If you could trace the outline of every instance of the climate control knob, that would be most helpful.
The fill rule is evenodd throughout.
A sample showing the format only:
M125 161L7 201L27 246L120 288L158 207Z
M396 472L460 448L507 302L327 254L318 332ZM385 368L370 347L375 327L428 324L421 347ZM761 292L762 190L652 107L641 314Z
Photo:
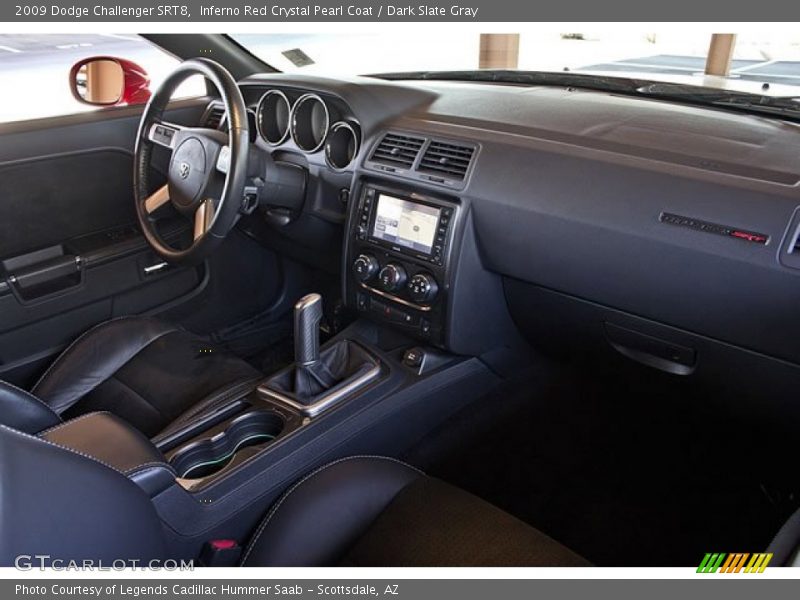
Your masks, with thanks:
M361 254L355 260L352 267L354 275L360 282L366 282L373 278L379 269L379 264L376 258L367 254Z
M434 277L430 273L422 272L414 275L408 283L408 290L411 297L416 303L426 303L432 301L436 296L438 292L438 285Z
M396 292L402 289L407 280L407 275L405 269L400 265L393 263L388 263L379 273L378 278L382 288L388 292Z

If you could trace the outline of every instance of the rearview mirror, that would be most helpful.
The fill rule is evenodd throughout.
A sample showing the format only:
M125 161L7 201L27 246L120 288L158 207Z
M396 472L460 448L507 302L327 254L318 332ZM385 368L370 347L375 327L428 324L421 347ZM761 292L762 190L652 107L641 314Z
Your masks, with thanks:
M151 94L149 88L150 79L145 70L137 64L127 60L108 56L85 58L72 66L69 77L69 84L73 97L81 103L97 106L114 106L146 103L149 99Z

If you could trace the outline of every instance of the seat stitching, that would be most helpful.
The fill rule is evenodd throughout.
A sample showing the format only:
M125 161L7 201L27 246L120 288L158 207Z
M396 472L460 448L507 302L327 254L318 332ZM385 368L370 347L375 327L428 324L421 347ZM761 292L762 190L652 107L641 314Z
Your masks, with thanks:
M124 366L128 364L153 344L162 338L176 332L181 331L178 329L170 329L162 332L153 338L149 340L115 371L109 374L109 376L83 392L79 397L66 403L66 406L58 408L63 412L70 409L83 399L102 385L114 378L119 384L124 386L146 402L148 406L155 408L147 399L115 375L121 371ZM156 411L163 416L160 410L156 409Z
M104 321L95 325L76 338L53 362L44 373L37 381L33 388L34 390L45 379L56 366L74 346L91 333L104 326L121 320L134 318L139 315L125 315Z
M68 405L62 409L67 410L76 404L87 395L112 378L144 400L149 406L156 408L138 392L121 380L116 375L122 368L133 360L141 353L151 345L163 337L178 331L177 329L171 329L161 333L149 340L143 345L126 361L116 370L96 385L87 390L79 397ZM161 414L161 410L155 410Z
M102 322L92 327L77 338L61 353L39 379L33 387L33 391L50 375L61 365L63 364L64 360L77 344L87 338L90 334L103 327L127 319L143 318L139 315L125 315ZM181 330L174 326L146 343L134 356L140 352L145 348L168 333L172 333Z
M21 393L25 396L29 398L34 400L39 403L43 406L60 420L60 415L53 410L52 407L31 392L18 387L6 381L0 381L0 385L7 386Z
M177 472L175 470L172 466L165 462L150 461L135 466L128 469L123 472L126 476L130 476L134 474L139 471L143 471L150 467L161 468L167 469L172 474L177 476Z
M59 425L46 430L36 435L39 436L43 436L51 432L73 424L81 420L98 415L104 414L113 416L113 414L108 411L95 411L69 420ZM134 466L124 471L114 468L126 475L128 475L135 471L144 467L153 466L157 466L165 468L169 470L174 474L177 474L173 467L164 461L149 461ZM48 439L43 440L45 441L55 443Z
M0 428L4 429L27 438L65 451L93 461L114 471L124 476L123 472L100 459L75 449L70 448L43 438L40 438L22 431L14 429L0 423Z
M79 421L96 415L103 414L113 414L108 411L93 411L68 420L61 423L57 425L44 430L38 433L37 436L43 436L49 433L75 423Z
M398 459L390 457L375 455L356 455L338 459L325 465L319 467L298 481L285 492L279 500L272 508L257 530L255 536L249 544L240 564L244 566L252 551L269 523L280 508L292 493L298 489L301 485L329 468L346 461L358 459L367 459L384 460L392 462L411 469L424 477L426 475L423 471Z

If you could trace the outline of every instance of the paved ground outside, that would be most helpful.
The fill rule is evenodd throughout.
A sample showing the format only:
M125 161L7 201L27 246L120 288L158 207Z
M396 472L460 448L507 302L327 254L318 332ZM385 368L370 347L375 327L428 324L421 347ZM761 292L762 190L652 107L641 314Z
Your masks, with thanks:
M703 72L706 58L669 55L655 55L622 60L607 63L588 65L577 70L618 71L636 71L642 73L666 73L678 75L690 75ZM766 83L775 83L787 85L800 85L800 61L763 60L733 60L731 67L731 76L744 80Z

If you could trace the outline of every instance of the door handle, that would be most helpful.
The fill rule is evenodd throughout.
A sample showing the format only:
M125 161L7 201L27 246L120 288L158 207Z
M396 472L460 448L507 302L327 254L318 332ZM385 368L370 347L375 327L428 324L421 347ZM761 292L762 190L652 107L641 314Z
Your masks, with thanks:
M147 266L143 268L143 272L146 277L151 276L160 272L169 266L167 262L159 262L161 263L156 263L152 265Z

